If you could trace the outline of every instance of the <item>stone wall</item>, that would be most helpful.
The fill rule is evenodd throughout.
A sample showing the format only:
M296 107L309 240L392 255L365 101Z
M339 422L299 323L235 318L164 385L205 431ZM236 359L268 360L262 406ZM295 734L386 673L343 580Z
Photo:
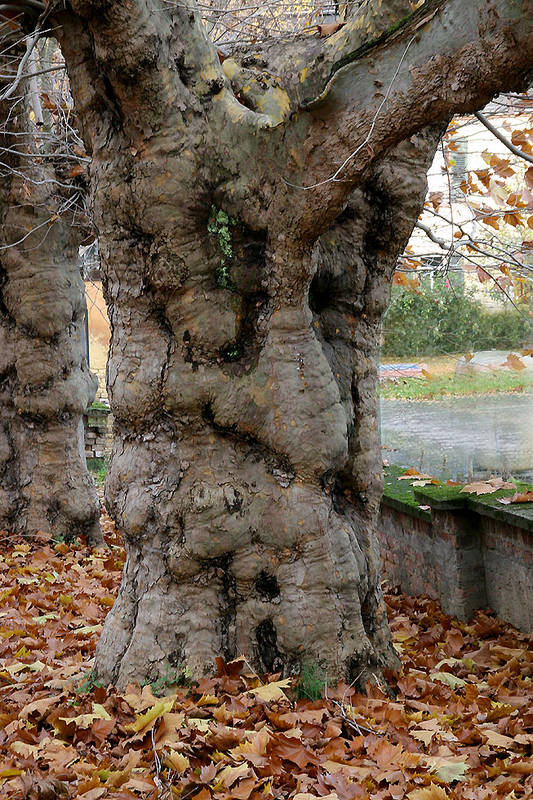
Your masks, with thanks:
M112 445L112 424L113 418L108 408L91 406L84 416L85 438L85 456L90 467L95 464L95 460L102 460L110 457Z
M409 594L425 594L439 600L445 612L467 621L477 608L490 608L501 618L523 631L530 632L533 626L533 509L504 506L497 507L465 495L460 500L434 501L422 493L417 493L423 509L385 495L382 504L379 532L384 574L390 582Z

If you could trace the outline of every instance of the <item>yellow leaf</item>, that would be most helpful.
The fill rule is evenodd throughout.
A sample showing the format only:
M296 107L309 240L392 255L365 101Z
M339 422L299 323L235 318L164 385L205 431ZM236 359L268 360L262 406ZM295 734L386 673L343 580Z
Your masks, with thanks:
M165 757L165 764L170 768L179 773L183 772L189 768L190 764L189 758L172 749L168 753Z
M446 672L435 672L430 675L431 679L441 682L449 686L453 689L464 686L468 683L464 680L450 673Z
M96 703L92 704L93 713L97 718L110 720L111 718L107 711L102 704Z
M203 694L197 702L198 707L199 706L218 705L219 702L217 696L207 694Z
M36 661L31 664L27 664L18 662L5 667L5 670L12 676L16 674L21 671L28 670L35 672L39 672L46 668L46 665L40 661Z
M418 729L410 731L410 735L416 739L421 740L426 746L430 744L432 739L435 735L437 731L427 730Z
M78 728L85 729L89 728L96 719L102 719L109 720L112 718L101 704L93 703L92 706L92 713L83 714L76 717L60 717L59 719L66 722L68 724L74 723Z
M145 712L137 717L136 721L125 726L125 730L130 730L138 733L145 728L152 722L166 713L171 711L177 696L171 696L157 703Z
M102 605L109 606L107 607L112 607L114 603L114 598L107 595L98 599L98 602Z
M73 597L72 595L60 594L59 600L61 604L65 606L69 606L73 604Z
M317 796L307 792L298 793L293 796L293 800L319 800ZM320 800L339 800L337 793L333 792L326 795L321 795Z
M98 632L103 628L101 623L90 626L84 626L80 628L73 631L73 633L78 634L90 634Z
M199 718L190 718L187 720L187 724L197 729L202 732L207 732L209 729L209 722L207 719Z
M37 757L40 749L40 745L31 745L27 743L20 741L16 741L9 745L9 746L12 751L24 757L24 758Z
M249 694L253 695L257 698L261 699L267 702L281 700L287 700L288 699L283 690L285 688L289 688L291 684L291 678L287 678L280 681L274 682L260 686L254 689L249 690Z
M130 779L131 772L131 768L122 770L102 771L99 774L101 781L105 783L107 787L119 788Z
M428 767L429 771L437 776L443 782L448 783L465 780L465 773L469 768L467 762L459 759L448 759L437 756L423 756L423 764Z

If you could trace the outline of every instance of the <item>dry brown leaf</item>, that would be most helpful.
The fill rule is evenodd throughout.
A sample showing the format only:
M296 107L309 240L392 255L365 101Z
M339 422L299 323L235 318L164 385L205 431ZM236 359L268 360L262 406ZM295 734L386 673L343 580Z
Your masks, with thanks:
M343 22L334 22L330 23L321 24L317 25L317 30L320 37L327 37L333 34L343 27L347 23Z
M501 498L497 501L505 505L512 504L528 503L533 502L533 491L528 490L528 491L520 493L516 493L510 497Z
M408 793L407 796L410 800L447 800L448 796L447 792L441 787L431 782L428 786L420 789L416 789Z
M516 371L520 371L526 368L526 366L518 356L513 353L509 353L506 360L501 366L508 367Z
M73 178L87 173L87 167L81 164L75 164L70 170L68 174L69 178Z
M514 747L515 745L514 739L508 736L503 735L495 730L478 727L478 730L489 746L499 748L510 749Z
M491 478L487 480L474 482L466 485L461 489L461 493L469 493L479 495L494 493L495 492L502 489L515 489L515 484L505 481L501 478Z
M61 798L68 798L70 794L67 784L54 778L41 778L31 774L26 775L22 778L23 794L24 800L61 800Z

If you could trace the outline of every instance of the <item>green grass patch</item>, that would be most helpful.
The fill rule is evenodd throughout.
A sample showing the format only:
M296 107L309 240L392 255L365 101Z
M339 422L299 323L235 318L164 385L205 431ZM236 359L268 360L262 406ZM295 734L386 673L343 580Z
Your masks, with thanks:
M424 510L420 506L431 506L435 508L469 508L486 513L491 508L489 515L497 518L511 514L523 521L522 526L533 527L533 503L503 505L497 501L503 497L509 497L518 492L522 493L533 490L532 485L522 481L512 481L516 488L512 489L501 489L489 494L479 495L461 492L464 483L452 487L445 483L420 487L413 486L411 482L416 481L416 476L408 480L397 480L405 472L404 468L393 465L384 468L384 501L392 506L409 511L422 518L430 519L430 511ZM486 508L483 512L480 507Z
M295 694L298 699L305 699L315 701L324 697L326 684L326 676L324 672L316 662L312 661L304 661L301 666L301 670L299 676L295 689Z
M470 376L466 375L437 375L432 379L415 377L409 378L400 378L396 380L388 380L380 386L380 396L386 399L421 400L439 398L447 396L462 396L488 394L503 392L510 392L515 393L528 392L533 389L533 377L530 373L526 374L503 371L495 373L489 372Z
M99 487L104 485L108 467L107 459L103 458L87 458L87 466L95 482Z
M419 505L419 501L415 500L413 487L411 485L410 481L400 481L396 479L406 471L403 468L393 465L384 468L384 497L395 500L401 503L406 504L414 508L418 509Z

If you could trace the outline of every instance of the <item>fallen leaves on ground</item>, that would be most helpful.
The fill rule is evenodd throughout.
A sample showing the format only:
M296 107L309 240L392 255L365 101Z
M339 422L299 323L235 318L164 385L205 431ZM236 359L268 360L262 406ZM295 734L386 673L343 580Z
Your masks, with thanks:
M399 480L407 480L411 481L411 485L415 487L422 487L428 485L440 485L441 481L430 475L420 472L414 468L409 468L404 471L404 473L396 479Z
M469 493L478 495L489 494L493 493L502 489L515 489L516 487L514 483L508 482L499 477L492 477L492 478L471 483L466 485L461 489L461 493Z
M499 502L505 505L509 504L513 504L528 503L533 502L533 491L528 491L522 492L517 492L510 497L500 498Z
M527 368L521 359L517 355L513 353L509 353L507 356L506 361L501 365L517 371L520 371Z
M169 799L194 800L273 800L277 798L347 800L476 800L533 797L533 766L532 639L481 611L471 624L461 624L443 613L435 601L391 593L386 594L394 644L402 660L402 672L390 681L396 697L392 700L376 685L363 694L346 685L328 689L327 700L295 699L294 681L278 675L256 676L244 657L228 664L217 658L216 674L187 686L168 686L162 696L151 686L130 685L122 692L99 686L92 676L94 647L119 583L125 553L108 517L102 517L109 549L97 552L81 545L31 543L3 533L0 545L0 797L32 800Z

